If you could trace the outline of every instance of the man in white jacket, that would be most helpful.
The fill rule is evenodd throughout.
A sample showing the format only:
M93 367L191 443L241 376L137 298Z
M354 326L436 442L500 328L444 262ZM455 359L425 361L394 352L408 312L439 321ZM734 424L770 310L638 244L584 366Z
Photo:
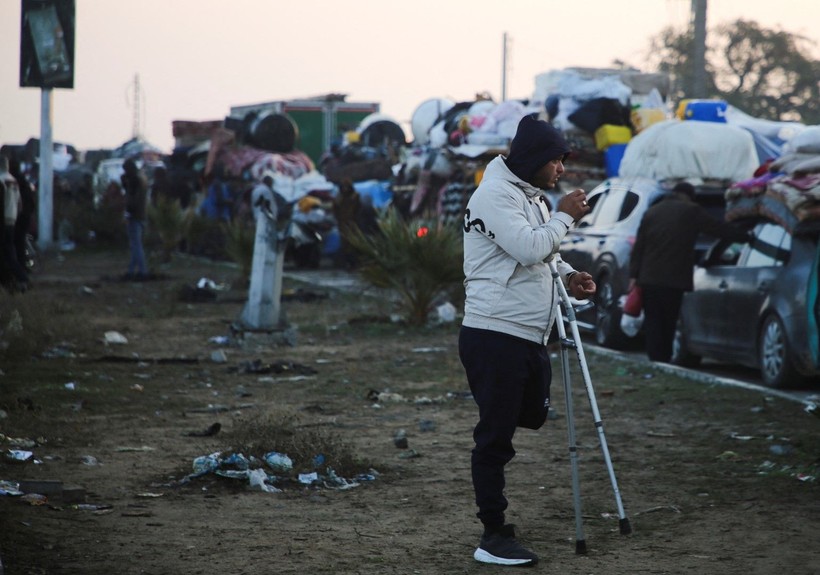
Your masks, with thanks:
M474 433L471 468L477 508L484 531L473 557L478 561L503 565L534 566L539 558L516 540L513 524L505 524L504 467L515 454L512 441L517 426L538 430L546 421L552 372L546 342L554 322L559 296L547 262L554 258L563 282L572 296L582 300L594 294L596 287L591 274L577 271L560 259L559 246L570 225L589 211L585 192L579 188L561 197L554 213L550 214L544 190L554 188L564 169L563 163L570 150L561 133L549 123L526 115L520 122L507 157L498 156L488 164L481 183L467 204L464 221L464 264L466 296L464 318L459 338L459 355L480 414Z

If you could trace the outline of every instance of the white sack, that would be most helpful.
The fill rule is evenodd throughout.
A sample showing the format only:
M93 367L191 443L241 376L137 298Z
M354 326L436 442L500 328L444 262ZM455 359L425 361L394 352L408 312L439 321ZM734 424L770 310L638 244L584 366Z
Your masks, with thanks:
M645 177L658 180L690 178L713 179L739 181L751 178L759 164L753 136L742 128L723 123L707 122L691 120L669 120L654 124L643 130L629 142L620 166L619 177Z

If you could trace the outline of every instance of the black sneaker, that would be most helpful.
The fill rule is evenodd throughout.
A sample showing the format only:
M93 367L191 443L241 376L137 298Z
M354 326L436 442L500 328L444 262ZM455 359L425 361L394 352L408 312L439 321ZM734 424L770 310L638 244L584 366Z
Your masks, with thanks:
M499 565L516 566L533 566L537 564L539 558L535 554L522 546L515 537L513 525L504 525L500 530L489 533L485 531L481 538L479 547L474 551L474 559L480 562Z

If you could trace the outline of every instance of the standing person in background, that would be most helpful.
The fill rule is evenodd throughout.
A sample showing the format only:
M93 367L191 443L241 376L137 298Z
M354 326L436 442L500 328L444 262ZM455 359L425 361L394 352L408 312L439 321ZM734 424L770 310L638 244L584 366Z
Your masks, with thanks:
M24 268L18 259L14 238L15 227L21 207L21 201L19 187L16 179L9 171L9 162L7 157L0 155L0 192L2 192L3 218L2 249L5 271L10 277L3 279L14 283L10 289L25 292L28 287L28 278Z
M520 122L507 157L498 156L489 163L481 183L469 200L464 217L464 267L466 296L463 322L459 337L459 355L480 414L474 431L471 470L479 519L484 530L473 556L477 561L499 565L524 566L535 565L539 557L518 542L513 525L505 522L506 507L504 466L516 455L512 441L517 428L539 429L547 419L552 371L546 344L560 300L548 262L554 259L562 281L572 297L584 300L595 293L596 287L590 274L577 271L560 259L559 247L571 224L590 211L584 191L579 188L562 197L551 215L543 191L555 187L564 169L563 163L570 149L560 132L549 123L526 116Z
M27 258L26 237L30 230L32 218L35 212L36 206L35 193L30 183L22 171L19 160L14 156L9 162L9 171L17 182L20 194L20 209L18 213L14 228L14 244L18 262L28 274L26 267Z
M340 185L338 195L334 198L333 211L339 231L341 241L340 256L342 266L347 269L354 269L357 264L356 254L347 238L350 233L358 228L359 218L362 208L361 198L350 179L346 178Z
M125 213L130 251L130 258L125 279L143 280L147 278L147 269L143 245L143 238L148 190L147 180L133 159L127 159L123 165L124 172L121 178L122 185L125 192Z
M640 286L645 319L643 324L648 358L652 361L669 362L672 357L675 330L682 303L684 292L693 290L693 275L696 240L701 233L740 242L749 242L749 235L738 228L715 219L701 206L694 201L695 187L687 182L680 182L674 186L671 194L662 198L645 213L640 225L630 259L630 290L636 285Z

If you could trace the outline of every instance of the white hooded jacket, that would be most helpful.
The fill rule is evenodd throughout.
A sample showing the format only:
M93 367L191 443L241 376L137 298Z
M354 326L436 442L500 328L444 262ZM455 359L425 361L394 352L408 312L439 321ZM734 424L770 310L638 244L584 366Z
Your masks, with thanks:
M559 273L565 286L574 269L560 259L558 252L561 241L572 223L572 217L563 212L549 213L543 191L520 179L509 170L502 156L498 156L488 164L481 183L468 202L464 220L464 265L466 298L463 326L496 331L540 343L545 343L556 317L555 311L560 299L547 262L555 256Z

